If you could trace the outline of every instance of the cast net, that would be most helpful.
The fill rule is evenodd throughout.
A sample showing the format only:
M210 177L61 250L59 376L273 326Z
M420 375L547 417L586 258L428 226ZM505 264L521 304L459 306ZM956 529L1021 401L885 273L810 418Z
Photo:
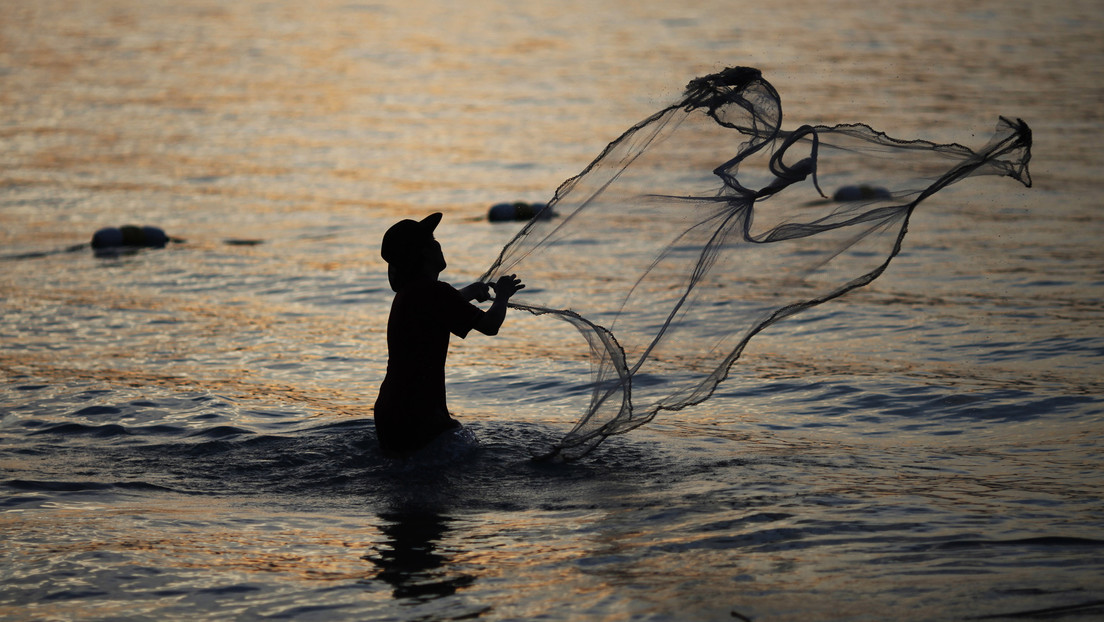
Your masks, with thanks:
M1001 118L991 142L976 151L960 145L894 139L865 125L805 126L783 132L780 96L756 69L737 67L690 81L682 99L629 129L611 144L581 173L561 184L547 208L558 216L532 219L505 248L482 279L489 282L503 274L518 273L528 286L509 306L538 315L553 315L575 325L589 346L592 368L589 404L577 423L548 455L581 457L608 436L637 428L663 411L678 410L707 400L755 335L774 323L873 281L900 250L911 212L920 202L948 185L973 175L1006 175L1029 187L1030 130L1024 121Z

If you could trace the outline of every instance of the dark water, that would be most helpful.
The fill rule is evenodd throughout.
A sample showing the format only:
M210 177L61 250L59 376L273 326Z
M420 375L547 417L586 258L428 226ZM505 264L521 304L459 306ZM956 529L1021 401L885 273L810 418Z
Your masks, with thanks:
M907 2L871 12L867 4L620 3L170 3L7 3L0 25L0 345L0 616L13 619L740 619L1094 619L1104 616L1104 486L1100 440L1104 425L1104 252L1100 251L1102 26L1096 3ZM999 114L1024 118L1036 132L1032 190L1001 180L973 180L927 201L913 219L903 253L872 286L773 327L756 339L712 400L610 440L582 462L552 465L529 460L571 428L587 395L587 354L570 326L519 315L509 318L501 336L452 344L449 403L479 442L458 438L434 458L399 465L376 452L370 409L385 363L383 328L390 299L377 240L394 219L440 209L449 280L462 285L481 274L518 227L485 222L486 206L504 200L543 201L624 129L672 100L689 78L732 64L759 66L781 93L786 125L863 121L898 136L982 144ZM81 248L97 227L129 223L158 225L187 242L106 259Z

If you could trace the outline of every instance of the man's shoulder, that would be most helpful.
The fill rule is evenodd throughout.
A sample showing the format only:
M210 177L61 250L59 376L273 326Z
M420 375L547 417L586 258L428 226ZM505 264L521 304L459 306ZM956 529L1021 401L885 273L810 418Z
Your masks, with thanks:
M431 285L430 295L439 299L451 299L464 300L463 296L458 289L449 283L442 281L437 281Z
M403 305L430 306L438 307L442 309L451 308L460 303L469 304L460 291L450 284L442 281L425 281L417 284L412 284L400 292Z
M450 284L439 280L435 281L427 280L411 283L396 293L405 297L419 297L441 295L445 294L460 293Z
M448 291L459 292L453 285L444 281L438 280L433 284L436 288Z

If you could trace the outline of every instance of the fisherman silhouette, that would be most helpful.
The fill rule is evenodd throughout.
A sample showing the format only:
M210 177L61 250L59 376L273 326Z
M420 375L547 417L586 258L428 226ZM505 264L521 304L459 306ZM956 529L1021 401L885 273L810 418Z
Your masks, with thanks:
M492 286L478 281L459 290L437 278L447 265L440 245L433 234L442 217L442 213L434 213L420 221L403 220L392 226L383 237L381 254L388 263L389 283L395 292L387 327L388 361L386 374L373 409L378 441L386 456L407 457L445 432L462 426L447 411L444 368L451 334L464 339L472 329L487 335L496 335L505 319L508 299L524 286L515 274L501 276ZM485 312L470 301L488 301L492 287L496 294L492 303Z

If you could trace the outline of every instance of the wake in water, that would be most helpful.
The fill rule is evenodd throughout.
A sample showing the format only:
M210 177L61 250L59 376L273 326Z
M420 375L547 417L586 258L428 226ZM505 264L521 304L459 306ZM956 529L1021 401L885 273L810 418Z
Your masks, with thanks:
M690 81L683 98L629 129L602 152L581 174L562 183L546 210L555 210L562 218L531 220L505 248L481 280L490 282L505 274L522 273L532 286L512 307L564 319L578 328L590 347L593 379L590 401L579 422L547 455L574 458L584 455L608 436L637 428L663 410L678 410L708 399L753 336L777 321L866 285L880 275L900 249L912 210L927 197L968 176L992 174L1012 177L1029 187L1031 131L1023 121L1000 118L994 138L977 152L960 145L896 140L865 125L805 126L783 132L780 96L756 69L737 67ZM839 189L830 200L821 188Z

